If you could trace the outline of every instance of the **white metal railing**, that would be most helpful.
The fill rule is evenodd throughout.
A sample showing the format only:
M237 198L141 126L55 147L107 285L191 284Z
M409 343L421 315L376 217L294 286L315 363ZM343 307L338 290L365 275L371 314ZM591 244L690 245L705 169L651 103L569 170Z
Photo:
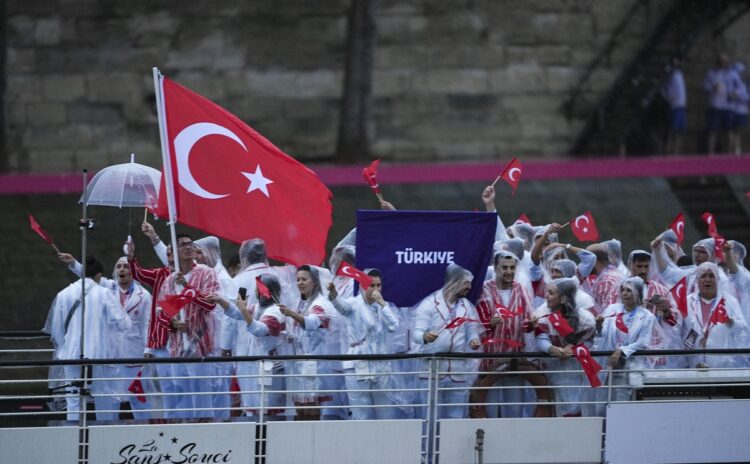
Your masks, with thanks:
M81 369L77 361L0 361L0 426L47 425L78 425L83 430L93 424L84 417L92 412L87 402L112 405L93 410L94 424L111 419L123 424L149 423L154 420L175 422L199 420L229 421L248 420L263 425L269 422L299 420L305 410L331 415L356 416L356 410L384 411L393 419L419 419L423 421L423 456L426 461L438 462L440 450L440 423L444 418L480 417L553 417L566 408L584 416L604 416L603 410L610 404L639 401L686 402L715 397L750 397L750 367L623 369L602 368L603 386L592 390L582 371L565 369L484 371L473 370L447 371L439 369L444 361L494 359L510 360L525 355L516 353L494 355L374 356L356 359L388 366L385 374L338 370L307 375L291 373L290 363L309 357L245 358L212 358L185 360L158 359L86 360L91 370ZM43 392L49 379L42 377L46 366L68 366L67 372L85 373L84 377L64 375L55 379L58 390ZM316 404L293 404L294 395L312 393L320 397L338 397L341 401ZM66 412L59 408L74 397L80 399L82 415L77 422L66 421ZM200 375L172 375L168 370L184 364L209 367ZM732 355L749 358L750 350L711 350L693 352L710 357ZM136 362L142 367L140 379L145 391L134 393L127 390L134 380ZM375 404L347 401L359 394L378 395L381 401ZM262 368L264 361L274 361L285 369L270 373ZM313 387L286 385L301 379L324 383ZM531 374L547 380L545 384L530 384L525 380ZM347 388L347 379L366 377L354 388ZM258 366L254 374L238 371L237 366ZM185 405L186 398L204 400L204 406ZM692 352L652 352L669 356L684 356ZM354 358L340 356L316 359L323 362ZM132 410L122 413L120 404L129 402ZM540 353L525 353L531 357L543 360L546 356ZM19 376L21 369L32 369L32 376ZM85 448L86 433L81 433L81 446ZM257 459L265 457L260 446ZM262 431L257 440L266 440ZM592 353L596 358L607 353Z

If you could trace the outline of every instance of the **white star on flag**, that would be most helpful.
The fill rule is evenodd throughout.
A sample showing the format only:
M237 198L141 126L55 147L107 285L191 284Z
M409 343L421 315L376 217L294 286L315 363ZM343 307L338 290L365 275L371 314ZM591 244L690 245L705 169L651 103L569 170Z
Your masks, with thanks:
M275 183L269 179L264 177L261 168L259 164L256 169L255 173L241 172L250 182L248 189L246 193L249 193L255 190L260 190L266 197L270 198L270 196L267 187L268 184Z
M584 227L583 230L584 233L587 233L588 232L588 228Z

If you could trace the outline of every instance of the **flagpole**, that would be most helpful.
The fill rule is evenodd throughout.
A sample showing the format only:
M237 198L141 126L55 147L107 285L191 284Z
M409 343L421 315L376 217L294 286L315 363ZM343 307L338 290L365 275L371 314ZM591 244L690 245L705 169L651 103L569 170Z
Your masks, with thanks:
M86 437L83 431L86 426L87 402L86 391L86 367L83 363L85 356L85 338L86 292L87 256L87 228L88 224L87 211L87 199L82 200L82 218L78 225L81 232L81 279L82 285L81 289L80 312L80 322L79 359L81 363L80 368L78 393L79 399L78 417L79 429L79 457L86 455ZM84 195L86 191L88 177L87 169L83 169L82 173L83 187Z
M177 246L175 226L176 220L176 207L172 168L169 151L169 147L166 129L162 76L158 69L154 66L153 73L157 111L163 166L165 178L165 189L167 196L168 213L174 266L175 272L180 272L179 261L177 254Z
M180 273L180 268L175 227L176 221L176 207L174 187L172 168L166 122L165 101L163 91L163 77L157 68L153 67L153 72L157 110L157 117L159 125L163 164L165 179L162 180L166 182L165 189L167 196L167 202L169 214L169 223L172 246L173 263L175 273ZM187 350L190 345L187 332L182 332L182 339L183 347ZM185 321L185 309L179 311L179 321ZM176 285L178 292L182 290L182 285Z

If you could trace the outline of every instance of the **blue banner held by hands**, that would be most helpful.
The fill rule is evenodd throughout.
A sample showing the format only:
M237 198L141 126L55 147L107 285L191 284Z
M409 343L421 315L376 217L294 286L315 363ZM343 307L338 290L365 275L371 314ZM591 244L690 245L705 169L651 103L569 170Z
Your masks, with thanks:
M492 213L430 211L399 211L357 210L356 264L359 269L378 268L383 276L383 297L401 307L413 306L423 298L443 285L446 267L453 262L469 270L474 276L469 300L475 302L480 294L487 268L491 261L497 223L497 216Z

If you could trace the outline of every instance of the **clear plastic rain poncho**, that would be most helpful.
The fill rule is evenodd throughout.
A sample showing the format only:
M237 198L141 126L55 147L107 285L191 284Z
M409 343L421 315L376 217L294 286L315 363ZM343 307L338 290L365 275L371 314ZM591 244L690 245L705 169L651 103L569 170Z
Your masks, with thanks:
M559 272L561 278L571 278L576 277L577 264L573 261L569 259L558 259L560 260L553 261L550 266L550 271L555 271Z
M717 265L708 261L698 266L695 271L696 291L688 296L688 316L686 320L686 346L693 345L695 349L700 349L704 343L706 349L740 348L749 346L749 338L748 325L736 298L726 291L720 280L721 271ZM693 355L691 362L691 368L701 362L713 367L748 367L748 357L739 355L722 356ZM703 320L702 305L702 299L700 295L700 277L712 272L716 279L716 295L712 301L707 320ZM710 318L716 311L718 305L722 300L728 317L732 320L732 324L717 322L711 323Z
M570 259L564 246L555 246L553 247L547 247L542 253L542 261L541 263L546 273L545 277L549 277L550 267L554 262L563 259Z
M523 246L526 251L530 251L532 246L534 242L535 230L531 225L524 223L517 223L512 225L507 228L509 237L520 239L523 241Z
M621 242L616 239L611 239L600 243L605 249L609 260L609 264L616 267L620 273L624 276L629 275L629 271L623 262L622 257Z
M742 244L733 240L728 241L733 245L732 251L734 260L738 268L738 272L733 274L729 274L730 281L733 285L742 309L743 315L750 324L750 271L744 265L744 261L747 255L746 247Z
M337 276L336 273L342 262L346 262L352 265L355 265L356 249L356 228L354 228L333 248L328 263L328 267L332 276L332 280L336 288L338 295L342 297L347 298L354 296L355 284L352 278ZM322 288L327 289L327 284Z
M296 311L305 318L305 327L295 323L287 326L287 333L293 336L292 345L294 349L293 354L326 355L335 355L343 353L344 347L348 348L344 322L328 298L325 289L330 281L330 272L326 269L310 265L299 268L298 272L309 272L313 286L310 296L306 299L300 301ZM288 389L302 391L293 395L294 402L307 403L321 396L332 396L333 400L324 403L320 417L331 416L336 417L343 413L344 409L325 407L345 404L344 385L343 377L324 375L342 371L341 361L329 360L309 361L292 361L288 365L291 372L301 376L288 379ZM316 394L319 389L330 391L329 393Z
M576 273L579 266L574 261L567 259L553 261L550 267L550 271L556 271L562 276L558 278L574 278L578 280ZM579 288L576 293L575 299L577 307L591 311L594 311L595 303L591 296Z
M473 275L471 272L457 264L452 263L447 266L443 290L444 294L447 297L454 296L460 293L466 282L470 284L473 280Z
M678 266L676 262L675 255L678 259L683 254L678 255L674 253L676 245L676 237L670 229L661 235L663 246L657 248L652 255L652 262L650 267L649 278L653 280L658 280L671 287L675 284L683 277L692 275L697 264L686 266ZM698 249L705 250L709 257L709 261L712 261L714 246L714 241L711 237L697 241L692 247L691 254L694 264L696 258ZM674 237L674 243L665 239Z
M594 316L586 310L576 306L575 298L578 287L578 278L564 278L552 280L548 285L554 286L559 291L562 308L559 309L575 332L563 338L559 336L546 315L553 311L545 303L535 311L535 316L540 317L539 322L540 328L547 329L537 331L536 342L539 351L548 352L552 346L564 347L569 344L588 343L592 338L596 330ZM541 359L547 371L547 377L552 385L556 387L563 387L554 390L556 404L556 412L558 416L572 416L580 414L581 408L580 401L583 390L582 386L587 382L584 376L580 371L580 364L575 358L561 359L554 357Z
M194 241L193 244L201 249L206 261L206 265L216 270L218 265L221 265L221 268L225 268L221 262L221 258L220 243L218 238L214 236L208 236Z
M239 251L240 263L241 269L243 269L254 264L267 262L267 255L265 242L259 238L254 238L244 241L241 245Z
M659 238L661 239L663 244L671 250L671 254L677 258L684 255L684 251L681 246L678 242L678 238L675 232L669 229L664 231Z
M607 384L607 375L612 375L611 384L619 386L611 391L613 401L625 401L630 400L634 390L626 386L637 386L643 384L643 374L640 370L653 368L654 359L644 356L630 356L637 351L655 349L653 343L661 338L654 336L654 330L658 328L655 316L643 307L644 281L636 276L624 280L620 285L620 289L629 289L634 297L635 307L630 311L620 302L611 305L604 310L601 329L592 346L592 351L611 351L619 349L621 354L618 364L614 366L614 370L603 369L598 375L603 384ZM584 416L604 416L606 410L607 388L591 388L584 391L583 400L587 402L582 408ZM606 357L598 357L597 362L604 367L610 360ZM619 329L617 318L627 326L627 332ZM595 405L590 402L600 402Z
M547 225L534 227L535 231L533 241L534 242L545 233L545 232L550 226L550 224ZM559 241L558 233L553 233L548 236L549 243L554 243ZM533 242L532 245L533 248Z
M701 263L697 263L698 249L704 250L708 255L708 262L714 263L716 262L715 249L715 242L713 238L706 238L700 240L693 245L692 250L692 254L693 262L696 266Z

